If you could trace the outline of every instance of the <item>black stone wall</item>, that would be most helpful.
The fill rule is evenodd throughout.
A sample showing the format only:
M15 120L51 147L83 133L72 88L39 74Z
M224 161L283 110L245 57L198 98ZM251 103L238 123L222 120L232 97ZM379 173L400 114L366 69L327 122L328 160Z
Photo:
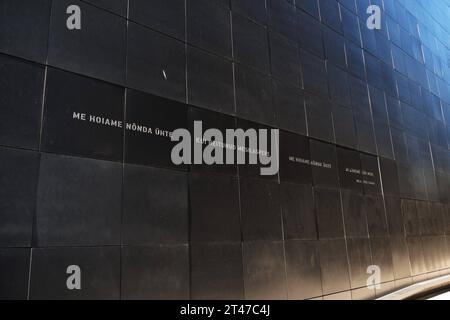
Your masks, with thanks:
M369 299L408 284L450 272L450 6L443 0L261 0L0 0L0 298L5 299L346 299ZM171 143L164 132L191 127L193 120L203 120L204 126L215 128L280 128L280 175L264 178L247 166L174 166L170 160ZM382 7L382 29L368 30L366 9L371 3ZM67 6L79 5L82 15L82 30L67 30ZM82 290L67 290L67 269L71 264L81 267ZM366 289L367 266L378 265L381 269L380 289ZM162 130L160 136L126 128L127 124ZM310 162L293 162L290 156Z

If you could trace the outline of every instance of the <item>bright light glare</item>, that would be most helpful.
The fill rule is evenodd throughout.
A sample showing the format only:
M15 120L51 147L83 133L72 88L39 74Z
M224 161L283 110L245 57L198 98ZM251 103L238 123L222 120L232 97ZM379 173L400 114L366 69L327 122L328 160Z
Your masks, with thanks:
M446 292L446 293L441 294L428 299L426 300L450 300L450 292Z

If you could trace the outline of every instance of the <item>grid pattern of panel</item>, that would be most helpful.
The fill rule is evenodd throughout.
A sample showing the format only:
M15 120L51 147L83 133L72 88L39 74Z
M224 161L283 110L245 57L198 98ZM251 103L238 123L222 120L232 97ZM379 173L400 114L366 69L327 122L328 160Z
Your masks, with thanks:
M0 0L0 298L123 299L368 299L413 282L450 272L450 47L449 4L444 0L127 0ZM193 120L200 120L209 128L280 128L280 175L264 179L248 166L174 166L170 160L169 132L177 128L191 128ZM66 267L78 264L82 270L82 290L66 290ZM368 30L366 9L371 3L382 7L382 30ZM82 30L66 29L67 6L76 4L82 9ZM381 289L366 289L367 266L378 265L381 269ZM157 134L149 134L149 128L158 128Z

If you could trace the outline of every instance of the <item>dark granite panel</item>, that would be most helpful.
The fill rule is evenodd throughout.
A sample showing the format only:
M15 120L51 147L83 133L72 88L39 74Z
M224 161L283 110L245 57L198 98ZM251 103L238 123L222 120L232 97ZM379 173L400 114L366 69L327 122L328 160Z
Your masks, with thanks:
M189 254L187 245L179 246L124 247L122 251L121 268L122 272L121 281L121 295L122 299L129 300L181 300L189 298Z
M226 244L196 244L191 246L191 298L197 300L206 299L204 300L244 299L243 263L242 258L242 248L240 243Z
M247 65L254 67L265 73L269 73L269 50L268 37L266 27L260 25L240 15L233 13L233 52L235 61Z
M367 213L364 209L364 199L363 195L350 191L342 191L342 206L346 237L351 238L368 237Z
M30 290L30 299L41 300L51 300L55 299L62 300L117 300L120 296L120 249L117 247L91 247L89 248L51 248L33 249L32 254L32 258Z
M83 1L88 2L94 5L107 10L115 13L122 16L126 17L127 13L128 0L85 0Z
M128 28L127 61L127 68L126 83L130 87L183 102L186 102L186 58L185 45L183 42L175 40L134 23L129 23Z
M266 75L246 67L238 65L236 65L235 70L236 109L236 114L241 118L271 125L275 123L275 118L276 114L274 109L272 95L272 83L270 77Z
M344 233L342 215L341 202L340 195L338 191L323 189L315 189L314 195L316 212L317 216L318 234L320 239L325 239L344 238Z
M196 174L190 174L189 183L190 187L189 191L190 195L190 231L191 233L190 238L192 242L239 242L241 239L241 229L239 201L239 187L237 179L233 177Z
M51 18L49 43L48 62L50 65L115 83L123 84L125 80L126 52L126 29L127 25L125 19L109 12L79 1L63 0L61 1L53 1ZM66 10L71 5L75 5L79 6L82 13L81 30L71 30L66 27L67 17Z
M44 110L41 150L48 152L116 161L122 161L123 157L124 111L124 89L107 83L51 68L48 70L46 96Z
M313 196L313 189L309 186L300 185L289 183L282 183L280 187L282 212L283 216L283 230L285 239L302 240L312 240L317 239L317 232L315 208Z
M282 240L282 234L281 217L280 194L278 183L261 179L256 179L244 178L240 180L240 198L241 204L242 226L243 239L246 241L261 240Z
M347 245L349 264L350 275L351 285L352 288L359 288L367 285L368 272L367 274L368 267L372 265L372 261L370 244L369 239L347 239Z
M282 83L282 82L274 80L273 83L273 101L277 122L280 128L286 130L294 132L305 136L307 132L306 115L304 96L303 92L295 86Z
M51 0L26 0L22 1L10 0L6 0L2 2L2 9L0 13L0 30L2 30L2 36L0 39L0 51L9 54L21 57L42 63L46 61L47 55L48 33L50 21Z
M31 249L19 248L1 248L0 253L0 297L3 300L27 300L28 288L30 256Z
M315 187L338 188L338 171L337 164L336 147L333 145L325 143L315 140L310 140L310 144L311 162L313 178L313 183Z
M275 33L271 32L269 35L270 50L271 72L273 77L288 83L291 83L299 87L301 83L300 65L298 47L296 42L290 41Z
M171 136L174 130L179 129L187 129L187 106L183 104L170 100L155 96L139 91L128 89L126 97L127 104L125 117L126 123L125 134L124 157L125 162L129 163L179 169L186 169L185 164L178 164L173 162L171 155L173 148L179 142L171 140Z
M317 242L299 241L286 241L285 245L286 257L287 286L288 288L288 299L293 300L307 299L320 296L322 294L321 285L321 274L319 256L318 246Z
M192 45L202 48L219 55L230 58L231 56L231 29L229 9L216 1L202 0L186 0L187 42Z
M262 241L260 242L244 242L243 248L244 278L245 298L249 300L281 300L287 298L286 271L283 242L274 242Z
M327 294L349 290L350 288L350 276L348 268L347 255L345 241L343 240L325 240L320 242L320 259L322 275L322 284L323 294Z
M5 247L15 246L20 247L27 247L31 245L33 218L35 213L36 201L36 191L39 169L40 155L34 152L17 150L13 149L0 148L0 162L2 165L0 169L0 219L2 222L0 226L0 246Z
M306 137L282 131L280 133L280 170L279 174L281 182L290 182L306 184L312 184L311 157L310 152L309 141Z
M0 72L2 76L0 79L0 144L8 146L30 149L38 149L39 141L40 122L42 105L42 93L44 85L44 80L45 72L43 67L17 59L12 58L4 55L0 55Z
M188 239L188 182L186 173L154 168L132 165L124 165L124 173L122 232L122 244L131 245L174 244L187 243Z
M232 11L237 12L243 15L247 16L253 20L263 24L267 23L267 18L266 1L261 1L255 2L252 0L231 0L231 7ZM234 23L233 26L234 29Z
M106 245L119 245L120 239L122 176L122 165L110 162L62 156L43 154L41 160L37 200L37 213L34 243L39 246L66 246L87 245L91 246Z
M181 40L185 39L185 0L179 0L168 1L162 0L129 0L129 19L138 23L172 36ZM108 0L95 0L95 2L111 2ZM125 0L115 0L118 1L127 1Z
M188 47L187 52L187 73L188 95L188 102L192 104L212 110L228 114L235 114L234 100L233 71L231 62L219 57L210 54L192 47Z

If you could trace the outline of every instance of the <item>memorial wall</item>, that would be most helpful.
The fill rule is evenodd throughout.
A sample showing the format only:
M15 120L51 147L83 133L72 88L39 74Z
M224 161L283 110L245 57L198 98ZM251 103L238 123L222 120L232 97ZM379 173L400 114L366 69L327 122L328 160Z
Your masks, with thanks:
M151 0L0 0L0 299L372 299L415 282L450 273L450 3L445 0ZM183 128L192 133L200 120L204 130L253 129L280 129L275 146L266 153L277 158L277 174L261 175L261 164L173 163L173 131ZM207 138L191 141L203 150L211 144ZM259 146L253 153L263 153Z

